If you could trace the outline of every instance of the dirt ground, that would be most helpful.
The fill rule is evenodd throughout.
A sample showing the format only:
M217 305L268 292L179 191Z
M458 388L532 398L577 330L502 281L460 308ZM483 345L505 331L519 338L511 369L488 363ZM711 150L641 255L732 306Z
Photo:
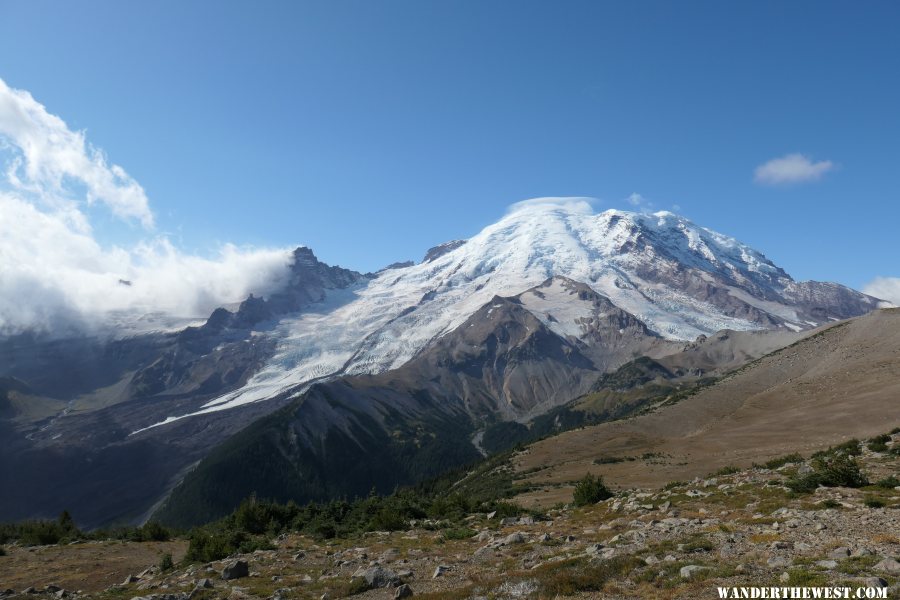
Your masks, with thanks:
M162 554L169 553L176 562L182 559L187 548L187 541L153 542L138 543L114 541L80 543L64 546L49 546L25 548L5 546L7 556L0 556L0 590L9 589L20 591L30 586L40 588L52 584L73 591L97 592L124 581L128 575L136 575L151 566L159 564Z

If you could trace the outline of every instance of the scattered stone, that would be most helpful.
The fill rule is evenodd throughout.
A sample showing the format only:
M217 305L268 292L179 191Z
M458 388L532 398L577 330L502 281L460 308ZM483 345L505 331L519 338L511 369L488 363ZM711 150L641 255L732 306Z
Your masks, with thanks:
M514 532L505 537L501 542L502 545L511 545L524 543L525 539L524 535L520 532Z
M680 576L684 579L690 579L702 572L710 570L710 567L708 567L697 565L688 565L680 568Z
M365 569L361 569L354 573L353 577L363 578L370 589L377 589L394 586L400 584L400 577L393 571L380 566L374 566Z
M198 580L196 586L200 588L206 589L210 589L214 587L213 581L207 578L202 579Z
M221 576L225 580L232 580L247 577L249 576L249 564L244 560L236 560L226 566L223 570Z
M395 600L399 600L405 598L413 596L414 594L411 588L408 584L403 584L396 588L394 596Z
M446 573L450 571L450 567L445 565L438 565L435 569L432 578L434 579L442 576Z
M874 569L878 571L894 575L900 574L900 562L891 557L886 558L874 565Z
M790 576L788 572L782 572L782 573L779 578L779 579L782 583L786 583L790 580Z
M789 567L792 563L792 559L790 557L778 556L772 556L767 561L767 565L772 568L776 568L776 569Z
M831 570L836 569L838 565L837 561L833 560L821 560L814 563L818 566L825 569Z
M849 548L845 547L840 547L835 549L828 553L828 558L838 559L842 559L848 557L851 553Z

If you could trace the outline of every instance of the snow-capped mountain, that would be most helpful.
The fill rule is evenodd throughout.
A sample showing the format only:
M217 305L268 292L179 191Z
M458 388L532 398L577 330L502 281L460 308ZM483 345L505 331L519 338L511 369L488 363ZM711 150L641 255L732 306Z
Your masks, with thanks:
M429 250L423 263L385 270L356 286L329 293L325 301L297 317L284 320L277 326L278 348L272 360L242 388L210 402L200 412L219 410L267 398L303 384L339 374L376 373L401 366L432 342L453 329L494 296L513 296L558 275L585 284L665 338L685 341L720 330L788 329L798 331L867 312L878 307L878 300L836 284L797 282L755 249L669 212L649 214L612 210L597 213L583 200L546 198L518 203L501 219L468 240L446 243ZM590 317L589 308L572 303L568 295L544 302L535 313L563 313L557 328L567 335L577 335L577 319Z
M45 337L28 333L0 340L0 488L16 491L0 496L0 519L55 515L63 508L75 508L86 522L139 521L177 484L189 466L209 458L227 440L256 444L259 431L269 432L267 456L282 459L285 472L320 474L316 498L357 493L333 478L353 466L360 489L371 490L373 474L382 473L379 484L391 486L464 463L484 449L474 438L490 427L524 429L523 421L564 409L600 381L638 357L666 362L650 372L692 378L735 367L796 339L796 331L878 309L880 301L836 284L797 282L756 250L670 213L642 214L612 210L596 213L583 201L543 199L522 203L473 237L433 247L420 264L396 263L376 274L362 274L320 262L309 248L297 249L280 289L213 312L202 325L115 337ZM271 485L273 497L283 492L281 479L256 480L244 473L256 487L233 486L234 499ZM698 337L722 330L780 330L776 335L724 333L694 342ZM635 406L617 406L614 394L602 415L622 414ZM246 427L259 418L268 419L264 429ZM305 476L294 483L312 494ZM45 494L47 478L54 482L54 494Z

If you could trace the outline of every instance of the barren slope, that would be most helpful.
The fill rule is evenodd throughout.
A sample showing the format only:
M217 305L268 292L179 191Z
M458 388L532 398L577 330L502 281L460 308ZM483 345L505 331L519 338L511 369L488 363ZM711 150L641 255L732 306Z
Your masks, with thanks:
M526 503L550 504L570 498L571 491L565 485L589 472L602 473L615 486L660 486L670 481L699 477L727 465L743 466L795 451L808 452L854 437L868 437L900 424L900 309L885 309L830 327L748 365L721 382L681 402L632 419L600 425L566 433L534 444L514 459L516 470L530 473L525 482L549 486L545 489L537 490L519 498ZM611 464L594 465L598 457L639 457L635 460Z

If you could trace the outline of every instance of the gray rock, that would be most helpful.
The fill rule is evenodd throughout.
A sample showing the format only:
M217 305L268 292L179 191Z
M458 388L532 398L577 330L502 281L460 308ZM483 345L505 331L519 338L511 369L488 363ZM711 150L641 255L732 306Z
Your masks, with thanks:
M602 551L604 549L604 545L600 543L596 543L588 545L585 549L585 554L595 555L599 555Z
M414 595L411 587L407 584L402 584L397 588L393 597L397 600L410 597Z
M888 587L888 582L880 577L865 577L859 579L860 583L865 587L878 588L884 588Z
M767 559L767 564L769 567L778 569L787 567L792 564L792 559L789 557L778 556L774 556Z
M197 587L205 589L210 589L214 587L213 583L209 578L204 578L197 581Z
M779 579L782 583L786 583L790 580L790 576L788 572L784 572L780 575Z
M435 569L432 578L437 578L442 576L450 570L450 567L443 565L438 565Z
M831 570L835 569L838 565L837 561L833 560L821 560L814 563L818 566L825 569Z
M886 558L874 565L874 570L894 575L900 574L900 562L890 557Z
M374 566L365 569L361 569L354 573L354 577L358 577L364 579L367 585L371 589L377 589L394 586L400 584L400 577L393 571L380 566Z
M701 566L697 565L688 565L680 568L680 576L684 579L690 579L702 572L710 570L710 567Z
M524 535L520 532L515 532L510 534L503 539L501 543L503 545L512 545L524 543L525 539Z
M222 579L227 580L232 580L242 578L249 576L249 566L246 560L236 560L225 566L221 575Z
M828 553L828 558L839 559L847 558L851 553L849 548L845 547L840 547L835 549Z

